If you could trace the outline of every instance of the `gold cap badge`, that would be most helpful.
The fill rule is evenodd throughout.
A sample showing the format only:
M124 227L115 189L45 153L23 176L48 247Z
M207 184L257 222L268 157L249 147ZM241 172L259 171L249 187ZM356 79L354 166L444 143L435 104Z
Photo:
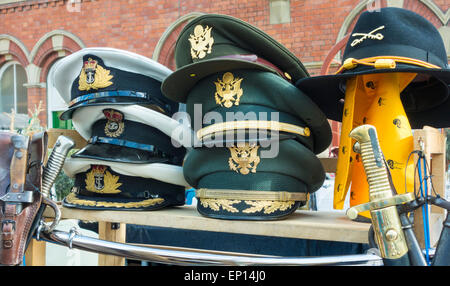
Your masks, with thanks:
M218 78L215 83L216 87L215 99L216 103L227 108L229 108L235 105L239 105L240 99L243 94L243 90L240 85L243 79L236 77L236 79L231 72L227 72L223 75L222 80Z
M125 125L123 119L124 119L124 115L120 112L116 110L112 109L104 109L103 112L105 116L108 120L105 126L104 131L106 135L110 137L115 137L113 138L120 136L124 131Z
M211 53L213 44L214 44L214 39L211 34L212 27L206 26L204 29L202 25L197 25L194 29L194 34L190 35L189 39L188 39L191 45L191 51L190 49L192 59L203 59L206 55Z
M104 68L97 63L99 62L90 58L83 63L83 67L79 76L79 85L78 89L81 91L93 89L105 88L113 84L110 80L114 77L110 73L110 71Z
M113 176L110 172L106 170L107 166L97 165L93 165L90 172L86 174L86 178L85 180L86 186L86 190L97 193L108 194L114 194L122 192L118 188L123 184L118 182L120 176Z
M245 146L231 147L227 148L230 150L231 156L228 161L230 169L237 172L239 171L242 175L246 175L251 172L256 174L256 168L260 162L260 158L257 153L260 146L253 144L245 143Z

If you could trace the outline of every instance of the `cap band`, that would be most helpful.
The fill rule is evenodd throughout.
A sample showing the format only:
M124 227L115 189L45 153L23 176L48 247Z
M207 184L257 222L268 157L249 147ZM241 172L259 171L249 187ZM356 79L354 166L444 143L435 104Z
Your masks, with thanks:
M278 131L296 134L307 137L309 137L311 133L308 127L302 127L291 124L278 122L279 121L265 121L251 120L247 121L233 121L218 123L209 126L201 129L197 133L198 140L206 136L219 132L234 130L251 129L262 129L274 131Z
M97 136L93 136L93 137L89 139L88 143L92 144L101 143L109 144L114 145L126 147L143 150L146 151L153 152L156 150L155 146L151 145L143 144L131 141L113 138L101 137Z
M69 103L69 107L71 107L76 104L82 102L94 99L109 97L132 97L136 98L147 99L149 98L147 94L147 93L142 92L130 91L104 91L106 92L101 92L88 94L80 96L74 99Z
M242 190L222 189L206 189L202 188L196 190L196 197L199 198L227 199L240 200L262 200L285 201L306 201L307 197L307 193L300 193L269 191Z

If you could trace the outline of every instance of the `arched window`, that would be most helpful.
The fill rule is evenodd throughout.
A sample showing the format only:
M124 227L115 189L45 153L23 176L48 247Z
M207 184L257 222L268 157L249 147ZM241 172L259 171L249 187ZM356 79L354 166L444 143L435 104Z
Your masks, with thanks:
M9 62L0 67L0 113L6 112L10 114L12 109L18 114L28 114L28 109L27 90L24 85L27 81L26 70L17 62Z
M59 119L59 115L65 110L66 110L68 105L66 101L69 100L60 95L58 91L54 86L52 81L53 77L55 62L50 68L47 77L47 84L46 82L47 90L47 105L48 115L47 113L48 122L47 126L50 128L72 129L72 125L71 120L64 121Z

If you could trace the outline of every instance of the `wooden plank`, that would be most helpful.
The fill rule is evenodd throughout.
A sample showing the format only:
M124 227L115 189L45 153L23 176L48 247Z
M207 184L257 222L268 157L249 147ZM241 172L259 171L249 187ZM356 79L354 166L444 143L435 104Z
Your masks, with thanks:
M115 242L126 243L126 225L123 223L115 223L100 221L98 225L99 235L99 239ZM98 266L125 266L125 258L117 256L109 255L99 254L98 259Z
M25 253L25 265L28 266L45 266L46 262L46 242L42 241L38 241L34 239L32 239Z
M319 211L299 210L284 220L274 221L244 221L220 220L204 217L199 214L194 206L182 206L147 212L125 211L94 211L65 208L61 207L62 218L74 218L88 221L113 222L174 228L244 234L281 237L361 243L368 243L368 231L371 224L351 221L341 212L325 212ZM47 211L43 214L50 217L53 216L53 212Z
M49 148L52 148L56 142L56 141L60 135L63 135L70 138L74 141L75 144L74 149L80 149L87 145L87 141L75 130L61 129L50 129L47 131L48 137L48 144Z

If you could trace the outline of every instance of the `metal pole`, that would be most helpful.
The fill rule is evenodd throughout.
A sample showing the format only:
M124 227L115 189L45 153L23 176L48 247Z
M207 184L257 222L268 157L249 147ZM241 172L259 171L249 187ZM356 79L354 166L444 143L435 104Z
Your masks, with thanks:
M331 256L321 257L283 257L265 256L246 254L224 254L212 251L190 249L186 249L174 247L170 249L162 249L155 247L146 247L107 241L79 235L73 228L69 233L55 230L50 233L41 232L39 237L53 242L82 250L104 254L120 256L130 259L141 260L165 264L184 266L194 265L253 266L257 265L270 266L276 265L281 266L346 265L359 265L382 266L383 264L380 256L371 253L354 255Z

